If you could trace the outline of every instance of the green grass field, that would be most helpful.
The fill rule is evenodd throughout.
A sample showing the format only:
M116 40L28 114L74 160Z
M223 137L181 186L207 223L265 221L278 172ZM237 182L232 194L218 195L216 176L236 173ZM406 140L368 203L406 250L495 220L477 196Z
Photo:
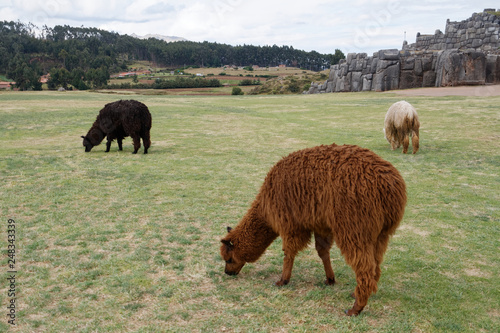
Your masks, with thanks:
M385 112L393 102L403 99L395 94L356 93L286 96L223 96L199 97L102 94L87 92L1 92L0 97L0 244L2 251L0 293L0 331L31 332L497 332L500 325L500 97L413 97L406 99L417 108L421 122L421 150L415 155L403 155L400 150L392 152L382 133ZM396 166L405 179L409 198L404 218L385 255L378 293L372 296L361 316L352 319L343 314L354 302L349 296L355 286L355 275L334 246L331 256L338 283L332 287L323 285L324 271L313 245L297 256L290 285L279 289L273 285L280 275L283 257L279 238L257 263L246 265L238 277L225 276L219 252L220 239L225 235L225 227L236 225L253 200L268 170L282 157L302 148L331 143L354 144L369 148ZM80 136L86 134L103 104L122 98L135 98L147 104L153 116L151 153L133 155L131 138L124 139L124 151L119 152L115 143L107 154L104 143L85 154ZM9 325L9 269L17 270L15 284L16 326ZM15 219L15 242L8 243L8 219ZM8 244L15 244L15 266L8 268Z

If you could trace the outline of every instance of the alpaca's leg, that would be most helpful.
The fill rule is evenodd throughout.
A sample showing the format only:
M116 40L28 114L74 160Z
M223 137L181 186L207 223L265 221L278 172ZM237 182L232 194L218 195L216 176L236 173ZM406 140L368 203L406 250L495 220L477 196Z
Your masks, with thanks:
M113 139L108 136L106 146L106 151L104 152L109 152L110 150L111 144Z
M323 237L315 233L315 246L319 256L323 263L326 275L325 284L330 285L335 284L335 276L332 267L330 259L330 249L332 245L333 239L332 235L328 235Z
M415 154L419 149L419 135L418 130L414 131L413 130L412 136L412 140L413 154Z
M278 286L283 286L288 284L291 277L292 268L293 268L294 259L297 253L298 252L284 250L284 255L283 270L282 275L280 280L275 283Z
M378 280L379 281L381 274L380 264L382 263L384 254L385 254L389 241L390 236L385 231L378 236L377 242L375 246L374 258L376 263L375 274L375 279L378 284Z
M401 141L399 138L399 134L394 129L393 136L392 134L390 142L391 144L391 150L394 150L400 147Z
M363 310L371 294L377 291L376 270L377 264L375 258L375 244L369 244L368 239L363 239L362 235L356 235L352 231L345 233L339 233L335 235L335 241L340 249L347 262L355 272L357 284L354 292L355 302L352 308L346 311L346 314L350 316L357 315Z
M299 251L306 247L310 240L310 232L305 232L301 233L297 232L293 237L283 237L283 249L284 253L283 270L282 275L280 280L275 283L278 286L282 286L288 284L290 280L295 256L296 256Z
M118 146L120 151L124 150L123 149L122 146L122 142L123 138L122 137L118 137L117 140Z
M352 308L346 311L346 314L350 316L356 316L361 312L366 305L371 294L377 292L377 285L376 274L378 265L374 259L374 253L366 249L362 253L358 253L357 263L352 266L355 271L357 285L354 292L355 302Z
M399 146L400 145L396 143L395 140L391 140L391 150L394 150L398 148Z
M403 153L406 154L408 150L409 144L409 133L405 134L403 141Z
M145 133L142 139L143 140L144 150L144 154L147 154L148 150L149 147L151 146L150 135L149 131Z
M136 135L131 136L133 140L134 149L133 154L136 154L140 147L141 146L140 141L140 137Z

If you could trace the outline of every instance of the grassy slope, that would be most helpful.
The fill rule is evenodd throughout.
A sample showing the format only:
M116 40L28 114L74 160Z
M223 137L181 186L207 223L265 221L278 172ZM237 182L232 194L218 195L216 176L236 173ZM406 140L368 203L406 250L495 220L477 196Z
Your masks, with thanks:
M123 96L76 92L44 92L36 93L0 93L1 248L5 249L7 218L17 220L18 322L15 332L108 332L207 331L245 332L260 331L389 332L492 331L499 326L499 243L500 161L499 154L500 98L416 97L408 99L417 109L421 119L421 150L416 156L390 150L381 130L386 109L399 98L395 95L370 93L299 96L194 97L134 96L148 105L153 115L152 146L149 155L133 155L130 137L124 141L124 151L118 153L116 143L107 155L103 144L84 154L80 136L86 133L101 106ZM280 289L272 286L281 273L282 253L278 239L257 263L247 265L238 277L225 276L218 252L225 225L235 225L251 203L269 168L286 154L302 148L331 142L357 144L371 149L398 167L407 183L409 199L405 217L386 254L378 293L371 297L362 317L346 318L342 312L353 304L349 295L355 287L354 275L336 248L332 249L332 260L338 283L333 287L322 286L324 270L312 246L298 256L290 285ZM7 282L0 283L1 331L6 329ZM4 255L2 274L7 272Z

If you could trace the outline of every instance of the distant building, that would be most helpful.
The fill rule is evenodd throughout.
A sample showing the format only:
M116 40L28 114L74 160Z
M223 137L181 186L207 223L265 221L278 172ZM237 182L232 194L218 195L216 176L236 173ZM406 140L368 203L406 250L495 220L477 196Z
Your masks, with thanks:
M11 89L15 83L16 82L0 82L0 89Z

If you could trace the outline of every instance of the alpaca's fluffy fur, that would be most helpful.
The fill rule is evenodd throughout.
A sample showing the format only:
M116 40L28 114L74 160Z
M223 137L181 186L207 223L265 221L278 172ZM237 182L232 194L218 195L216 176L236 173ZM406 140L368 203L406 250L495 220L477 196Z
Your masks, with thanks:
M407 153L409 145L409 136L412 136L413 155L419 150L419 130L420 124L417 112L411 104L405 101L400 101L393 104L386 113L384 125L385 136L387 140L391 145L392 150L398 149L402 143L403 147L403 153Z
M407 198L404 179L392 165L369 150L349 145L340 146L333 144L306 149L293 153L279 161L269 172L256 198L246 214L234 229L228 228L228 234L222 239L221 254L226 263L225 272L231 275L237 275L246 262L254 262L261 256L269 245L280 235L283 242L284 260L282 276L277 285L285 285L289 282L295 255L310 243L311 234L315 235L315 246L324 266L327 284L334 284L335 278L330 259L330 249L334 241L356 274L357 285L354 293L356 300L348 315L357 315L362 311L372 293L377 292L377 283L381 274L380 265L387 247L390 235L394 234L403 216Z
M144 146L144 153L146 155L151 144L150 137L150 131L152 123L151 115L146 105L140 102L133 100L121 100L107 104L99 113L94 123L86 135L82 137L86 152L90 152L93 147L101 143L105 136L107 139L106 152L109 152L112 140L117 139L119 150L122 150L122 141L124 137L131 136L133 140L134 148L134 155L140 147L140 139L142 138Z

